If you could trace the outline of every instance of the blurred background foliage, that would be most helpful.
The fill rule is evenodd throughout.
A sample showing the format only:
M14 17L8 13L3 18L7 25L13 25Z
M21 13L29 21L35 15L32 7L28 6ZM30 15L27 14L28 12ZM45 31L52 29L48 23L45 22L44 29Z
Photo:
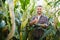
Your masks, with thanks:
M35 28L31 27L30 27L29 23L32 16L34 16L36 13L36 5L37 1L40 1L38 0L9 0L11 1L7 0L0 0L0 32L1 30L0 35L0 39L3 40L33 40L30 38L32 38L31 36L32 30ZM46 37L46 40L60 40L60 0L51 0L47 1L49 0L44 0L45 4L46 5L42 5L43 7L43 11L44 15L46 15L49 19L49 26L46 31L46 29L44 29L45 33L44 34L40 39L41 40L45 37ZM14 25L15 24L17 25ZM2 37L1 38L1 36L2 36Z

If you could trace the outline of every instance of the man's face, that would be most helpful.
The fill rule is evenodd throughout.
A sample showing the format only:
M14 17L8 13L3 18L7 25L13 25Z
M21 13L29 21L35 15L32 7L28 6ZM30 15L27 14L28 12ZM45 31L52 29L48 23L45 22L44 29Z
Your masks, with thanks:
M37 13L40 14L42 13L42 7L37 7Z

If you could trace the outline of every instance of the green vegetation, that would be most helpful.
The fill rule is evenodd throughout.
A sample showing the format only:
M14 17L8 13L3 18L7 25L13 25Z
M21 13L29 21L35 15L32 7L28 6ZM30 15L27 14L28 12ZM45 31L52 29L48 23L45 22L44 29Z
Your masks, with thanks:
M29 24L31 17L35 15L36 13L36 1L34 0L0 0L0 39L3 40L32 40L31 35L32 31L34 28L29 25ZM46 38L46 40L60 40L60 0L53 0L51 1L45 0L43 1L47 4L44 6L43 5L44 9L43 13L47 16L48 16L49 20L49 27L46 29L42 29L45 31L44 35L39 39L42 40L45 36Z

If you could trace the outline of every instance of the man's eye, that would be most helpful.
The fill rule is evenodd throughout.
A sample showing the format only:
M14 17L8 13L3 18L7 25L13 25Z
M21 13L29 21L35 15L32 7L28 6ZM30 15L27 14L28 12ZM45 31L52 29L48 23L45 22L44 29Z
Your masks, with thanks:
M37 10L39 10L38 8Z

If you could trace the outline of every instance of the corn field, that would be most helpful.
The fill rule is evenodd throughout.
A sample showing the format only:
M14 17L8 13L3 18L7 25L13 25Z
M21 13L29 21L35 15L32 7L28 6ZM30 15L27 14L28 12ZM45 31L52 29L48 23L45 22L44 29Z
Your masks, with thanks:
M33 40L33 37L31 36L32 31L34 28L29 25L30 19L36 14L36 5L39 5L40 2L39 2L39 0L0 0L0 40ZM49 27L47 29L43 29L45 32L42 37L39 39L42 40L43 38L46 37L46 40L60 40L60 0L43 0L43 4L42 5L43 6L43 14L47 16L49 20ZM40 0L42 2L42 0ZM38 3L39 2L39 3Z

